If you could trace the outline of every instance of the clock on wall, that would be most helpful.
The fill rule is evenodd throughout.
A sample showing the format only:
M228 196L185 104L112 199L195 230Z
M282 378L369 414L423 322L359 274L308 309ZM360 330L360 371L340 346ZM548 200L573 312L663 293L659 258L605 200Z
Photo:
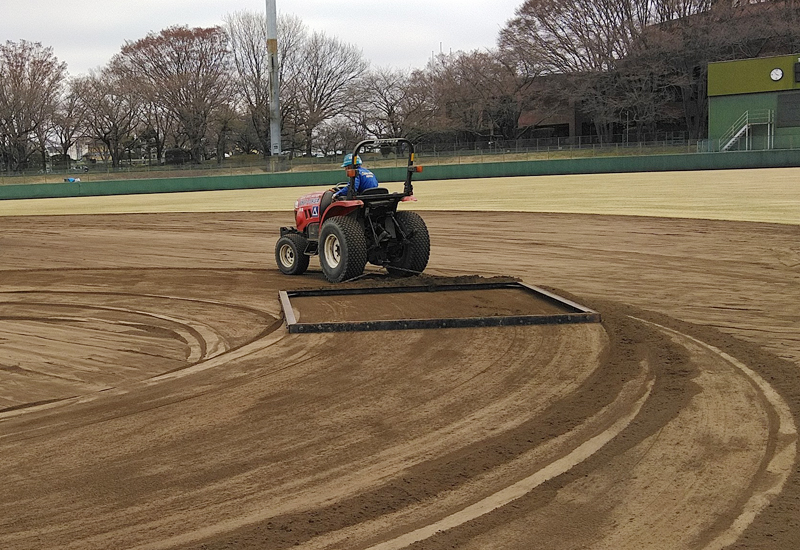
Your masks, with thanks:
M782 69L778 68L774 68L770 73L770 78L774 81L778 81L783 77L783 73Z

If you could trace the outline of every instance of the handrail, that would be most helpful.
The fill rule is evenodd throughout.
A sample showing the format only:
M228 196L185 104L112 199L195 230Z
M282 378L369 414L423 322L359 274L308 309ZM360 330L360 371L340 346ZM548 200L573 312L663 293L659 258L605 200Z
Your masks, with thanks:
M720 137L720 144L724 143L720 150L727 151L749 130L750 126L760 124L772 124L773 120L773 111L770 109L761 109L752 111L746 111L736 120L728 131Z

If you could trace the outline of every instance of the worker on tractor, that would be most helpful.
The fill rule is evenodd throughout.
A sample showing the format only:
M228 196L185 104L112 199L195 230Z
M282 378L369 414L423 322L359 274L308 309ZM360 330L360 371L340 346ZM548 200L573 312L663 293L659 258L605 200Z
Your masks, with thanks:
M345 156L342 166L346 170L355 165L356 174L355 179L355 191L356 195L362 194L364 190L376 187L378 186L378 181L372 172L362 167L362 161L358 155L354 159L352 153ZM347 193L346 186L335 193L335 197L341 197Z
M345 156L342 167L348 170L355 166L356 173L355 178L355 195L362 194L365 190L378 187L378 181L372 172L362 167L362 161L357 155L354 162L352 153ZM320 214L324 213L334 200L345 199L348 191L348 186L343 183L324 193L320 202Z

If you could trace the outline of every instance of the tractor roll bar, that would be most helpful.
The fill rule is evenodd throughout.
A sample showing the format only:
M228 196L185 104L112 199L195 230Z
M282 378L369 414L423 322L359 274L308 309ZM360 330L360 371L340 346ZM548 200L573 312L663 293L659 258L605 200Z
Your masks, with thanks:
M407 144L409 152L406 176L403 193L406 197L413 195L413 187L411 183L412 175L417 170L414 166L414 145L409 139L402 138L384 138L363 140L357 144L353 152L353 159L357 158L360 151L368 147L376 147L388 145L392 146L396 146L402 143ZM347 198L351 201L355 196L355 176L351 176L348 187Z

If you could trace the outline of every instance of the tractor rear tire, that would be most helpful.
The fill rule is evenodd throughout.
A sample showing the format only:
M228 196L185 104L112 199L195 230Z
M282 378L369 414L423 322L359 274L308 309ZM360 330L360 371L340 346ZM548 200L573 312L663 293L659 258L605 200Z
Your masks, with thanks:
M364 230L358 222L351 217L341 216L334 216L325 221L320 232L319 249L320 265L327 280L333 283L337 283L349 280L362 274L367 261L367 245Z
M304 253L307 245L307 240L302 235L294 233L288 233L278 240L275 247L275 256L276 262L281 272L287 275L301 275L307 270L309 263L309 256Z
M392 258L386 268L389 274L394 277L406 277L422 273L426 267L430 256L430 239L427 227L423 219L414 211L401 211L396 213L395 219L406 234L410 234L408 241L403 247L398 257Z

